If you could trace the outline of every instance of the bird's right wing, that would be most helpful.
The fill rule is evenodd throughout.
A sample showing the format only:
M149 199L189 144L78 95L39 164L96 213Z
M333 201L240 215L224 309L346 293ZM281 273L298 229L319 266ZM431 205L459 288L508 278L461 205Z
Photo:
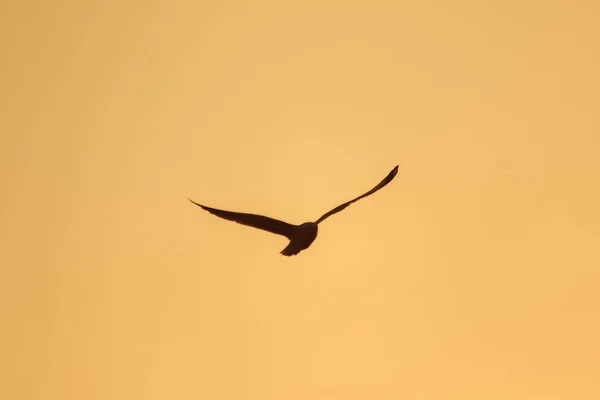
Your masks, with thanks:
M347 207L353 203L374 193L381 189L393 180L397 173L398 169L398 164L390 172L380 183L373 188L367 192L347 202L340 205L321 216L316 222L318 224L330 216L339 212L343 210Z
M276 234L284 236L290 240L295 230L296 226L288 223L261 215L242 213L216 209L199 204L188 198L189 201L214 215L227 220L266 231Z

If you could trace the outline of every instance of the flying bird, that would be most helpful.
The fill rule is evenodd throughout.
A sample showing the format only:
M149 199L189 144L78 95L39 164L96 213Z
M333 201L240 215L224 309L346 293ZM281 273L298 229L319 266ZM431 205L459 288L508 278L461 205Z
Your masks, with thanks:
M245 213L234 212L212 208L195 202L188 198L189 201L214 215L224 219L280 235L284 236L290 240L289 244L281 252L282 255L289 256L296 255L303 250L307 249L317 237L318 229L318 224L322 222L327 218L343 210L351 204L376 192L391 182L396 175L399 167L395 166L389 173L379 184L367 192L349 201L338 206L324 214L316 222L308 222L298 225L289 224L283 221L260 215Z

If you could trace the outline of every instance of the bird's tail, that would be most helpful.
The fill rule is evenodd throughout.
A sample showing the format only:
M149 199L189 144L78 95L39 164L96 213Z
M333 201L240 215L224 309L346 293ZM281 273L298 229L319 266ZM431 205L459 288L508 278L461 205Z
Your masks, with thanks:
M290 241L290 242L287 247L283 249L280 253L285 256L290 256L297 255L302 249L298 247L296 243L294 241Z

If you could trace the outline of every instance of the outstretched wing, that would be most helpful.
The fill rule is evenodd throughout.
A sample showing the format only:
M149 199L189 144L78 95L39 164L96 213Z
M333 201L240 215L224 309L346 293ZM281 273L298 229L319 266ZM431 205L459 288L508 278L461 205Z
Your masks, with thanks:
M398 164L379 184L372 189L365 193L335 208L321 216L316 222L318 224L330 216L341 211L347 207L351 204L357 201L374 193L379 190L385 186L390 182L391 182L396 175L398 170Z
M219 217L224 219L248 226L267 231L276 234L284 236L290 239L293 234L295 226L282 221L259 215L221 210L205 206L195 202L188 198L190 202Z

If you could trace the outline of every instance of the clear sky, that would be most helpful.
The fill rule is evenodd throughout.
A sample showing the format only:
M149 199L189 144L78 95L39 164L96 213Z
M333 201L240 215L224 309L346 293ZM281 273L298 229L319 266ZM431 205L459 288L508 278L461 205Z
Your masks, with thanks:
M567 399L600 399L600 210L600 53L599 2L590 1L272 1L58 1L9 1L1 6L0 175L3 192L0 210L0 399L269 399L444 399ZM218 219L188 202L186 197L217 208L266 214L295 224L309 221L377 184L398 163L400 172L390 185L323 222L313 246L292 259L279 255L287 239Z

